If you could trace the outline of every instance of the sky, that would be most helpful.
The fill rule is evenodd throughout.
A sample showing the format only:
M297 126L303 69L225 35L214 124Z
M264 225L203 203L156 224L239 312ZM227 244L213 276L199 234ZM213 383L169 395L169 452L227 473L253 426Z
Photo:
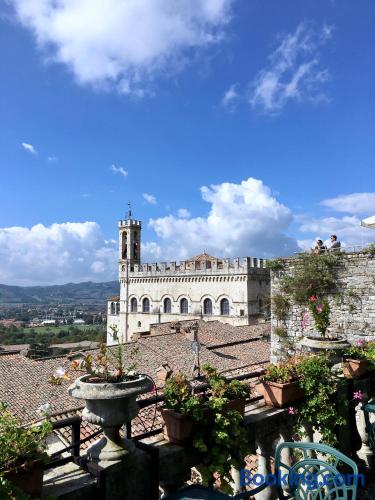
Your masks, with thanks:
M86 281L105 281L117 278L117 221L125 216L130 200L135 218L142 220L142 259L146 262L180 260L204 251L219 257L251 256L269 258L310 248L318 237L326 241L333 232L347 246L366 244L375 240L375 231L360 228L360 219L375 214L375 29L375 3L371 0L125 0L0 0L0 283L16 285L39 285Z

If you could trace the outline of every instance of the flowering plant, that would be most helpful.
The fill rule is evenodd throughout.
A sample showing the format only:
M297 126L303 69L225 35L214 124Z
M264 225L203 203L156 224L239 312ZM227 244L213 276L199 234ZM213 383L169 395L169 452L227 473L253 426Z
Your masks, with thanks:
M56 369L50 379L50 383L57 385L61 385L65 380L71 380L67 370L81 371L85 373L89 376L87 382L95 383L106 382L119 382L131 379L136 376L136 365L135 358L138 353L138 347L133 347L130 353L131 363L128 367L124 366L123 358L124 350L122 345L120 344L113 349L109 349L104 343L101 343L97 353L90 353L86 354L81 352L69 357L68 362L68 367L62 366ZM113 331L113 337L117 338L117 327L111 327Z
M318 300L317 296L313 295L308 298L309 304L309 308L312 314L315 324L316 328L322 336L325 336L328 327L330 323L330 318L329 320L330 312L330 308L329 304L327 300L321 300L323 301Z

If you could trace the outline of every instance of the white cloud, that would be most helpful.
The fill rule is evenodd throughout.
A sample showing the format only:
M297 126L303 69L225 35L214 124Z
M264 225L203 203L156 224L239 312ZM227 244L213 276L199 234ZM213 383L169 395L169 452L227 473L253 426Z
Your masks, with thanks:
M249 102L253 108L258 108L269 113L279 112L290 99L299 101L308 100L315 102L329 99L321 89L322 84L329 79L329 71L320 65L319 48L327 42L332 36L332 26L325 25L319 30L314 29L310 23L302 22L298 26L295 32L287 35L281 39L281 43L269 57L269 66L259 71L250 87L249 96Z
M207 217L185 217L171 215L161 218L150 220L149 226L154 229L161 242L157 251L166 259L184 259L205 250L210 253L219 257L228 256L251 256L268 257L276 255L287 255L296 250L297 246L296 242L284 233L292 220L292 215L289 209L277 201L272 195L270 189L259 180L250 177L239 184L229 183L224 183L201 188L202 199L210 204L210 209ZM153 249L154 255L157 250Z
M222 106L226 108L230 111L233 111L240 98L240 95L238 91L238 84L232 84L226 92L225 92L221 102Z
M94 222L74 223L68 222L60 224L55 223L50 226L38 224L30 228L26 227L16 227L0 228L0 283L4 283L16 285L53 284L90 280L101 281L112 279L117 279L116 268L117 247L115 243L105 241L99 226Z
M156 197L154 195L146 193L142 193L144 194L142 195L145 201L150 204L156 204L157 202Z
M371 215L375 214L375 193L368 192L366 193L354 193L340 196L322 201L321 204L334 210L340 212L346 212L350 214L366 214Z
M24 149L34 155L38 154L37 153L37 152L33 145L25 142L22 142L21 144Z
M12 0L18 20L33 33L40 48L46 52L48 59L66 65L80 84L89 84L96 87L113 88L122 93L142 97L149 83L157 76L170 75L184 68L189 60L193 59L195 50L209 47L223 39L223 27L230 19L230 8L234 0L149 0Z
M52 156L48 156L47 161L50 162L56 162L58 161L58 157L53 155Z
M191 216L190 212L186 209L184 208L180 208L177 213L179 218L185 219L183 218L189 218Z
M123 167L112 164L111 167L112 172L120 174L125 178L128 176L128 173Z

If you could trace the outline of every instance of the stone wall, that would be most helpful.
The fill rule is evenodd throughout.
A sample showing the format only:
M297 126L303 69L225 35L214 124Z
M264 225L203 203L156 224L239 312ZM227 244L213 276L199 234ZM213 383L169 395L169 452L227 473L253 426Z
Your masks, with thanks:
M336 269L337 281L337 291L328 297L331 310L330 319L331 323L328 332L346 337L351 343L359 338L375 339L375 256L362 253L349 253L343 255ZM271 303L271 323L272 327L271 342L272 361L279 359L284 343L275 332L276 327L286 326L288 338L296 341L304 335L317 334L314 328L314 322L310 314L307 319L309 324L303 325L302 321L304 312L308 310L306 306L292 304L286 321L281 321L276 318L274 308ZM284 273L292 273L297 257L282 260L285 266L283 271L271 271L271 298L280 293L280 280Z

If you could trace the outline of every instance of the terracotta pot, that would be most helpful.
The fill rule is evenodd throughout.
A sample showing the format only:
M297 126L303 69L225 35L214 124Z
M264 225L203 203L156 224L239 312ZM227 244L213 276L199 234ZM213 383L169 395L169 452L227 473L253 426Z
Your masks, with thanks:
M303 388L300 388L297 381L282 384L280 383L263 381L260 385L257 386L257 390L262 394L265 400L266 405L280 408L286 406L287 404L302 398L304 394Z
M246 400L242 398L243 399L238 398L230 401L225 405L228 410L235 410L240 413L241 416L244 417L245 413Z
M4 477L12 483L16 487L30 496L40 498L43 484L43 463L40 459L30 462L18 467L5 472Z
M352 378L357 379L363 377L368 371L370 364L369 360L358 360L354 359L346 358L343 365L343 372L346 378Z
M180 444L185 444L191 440L194 426L194 422L192 418L188 415L179 413L170 409L162 408L160 410L164 421L163 434L165 439L172 443L182 445Z

